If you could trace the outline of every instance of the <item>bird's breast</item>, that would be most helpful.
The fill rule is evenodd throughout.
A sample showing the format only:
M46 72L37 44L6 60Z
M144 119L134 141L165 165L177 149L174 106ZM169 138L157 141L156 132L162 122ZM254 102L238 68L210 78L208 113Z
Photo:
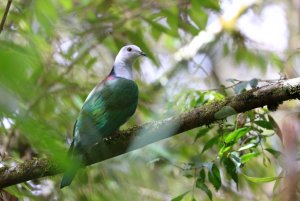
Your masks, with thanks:
M137 104L138 96L138 88L135 82L134 81L122 78L118 78L113 80L109 80L106 84L107 84L107 89L103 91L103 96L104 100L108 100L107 102L107 106L117 107L120 106L127 107L133 104Z

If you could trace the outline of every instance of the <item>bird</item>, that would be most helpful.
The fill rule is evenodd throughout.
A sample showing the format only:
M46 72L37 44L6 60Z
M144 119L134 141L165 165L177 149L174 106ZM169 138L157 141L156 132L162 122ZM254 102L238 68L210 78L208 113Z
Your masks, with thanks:
M119 130L120 126L124 124L135 112L138 102L138 85L133 81L132 66L139 56L147 56L137 45L127 45L122 47L116 57L111 71L106 78L94 87L87 97L83 105L75 122L73 130L73 139L68 152L68 155L72 164L66 170L61 181L60 188L70 185L78 170L83 164L83 158L88 149L98 141L109 136Z

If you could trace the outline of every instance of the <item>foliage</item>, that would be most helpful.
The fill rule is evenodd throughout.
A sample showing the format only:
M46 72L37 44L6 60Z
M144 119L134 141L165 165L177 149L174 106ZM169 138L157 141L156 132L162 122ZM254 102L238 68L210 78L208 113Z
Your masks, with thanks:
M36 157L50 157L63 165L68 146L67 143L71 137L74 121L89 91L109 73L114 58L120 47L127 43L137 44L150 58L135 64L135 77L140 89L139 107L136 113L123 128L172 115L206 104L213 100L220 100L230 95L242 93L274 80L259 78L264 76L268 68L277 72L286 65L281 53L253 45L238 25L238 21L248 11L256 15L271 3L261 3L246 6L232 19L224 21L224 2L215 0L167 1L158 0L154 1L63 0L15 0L12 4L4 29L0 35L0 150L3 166L12 166L25 160ZM265 107L239 114L227 106L214 115L219 120L230 114L225 120L220 120L214 124L198 128L181 135L120 157L89 167L79 173L73 184L63 191L57 189L61 176L32 181L6 188L0 196L14 196L20 200L130 200L222 200L217 192L223 192L223 196L232 200L244 200L236 190L241 192L249 191L251 195L264 194L260 187L266 182L281 182L280 163L281 154L276 124ZM177 60L174 55L198 36L206 34L213 22L220 22L219 32L206 36L210 41L202 45L190 59ZM236 72L253 69L258 77L252 76L241 79L235 74L229 77L224 77L229 68ZM5 1L0 3L0 17L5 10ZM232 85L219 87L224 80Z

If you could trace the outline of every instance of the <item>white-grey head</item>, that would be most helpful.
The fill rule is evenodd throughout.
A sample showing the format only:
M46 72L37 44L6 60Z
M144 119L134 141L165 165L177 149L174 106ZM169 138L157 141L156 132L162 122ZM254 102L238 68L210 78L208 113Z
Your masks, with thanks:
M116 57L113 68L113 72L114 72L116 76L121 77L128 79L132 79L132 66L136 59L141 56L146 56L146 55L138 46L134 45L127 45L123 47L122 47Z
M140 56L146 56L146 55L138 46L134 45L127 45L123 47L122 47L119 52L117 56L116 57L116 61L121 61L132 65L135 60Z

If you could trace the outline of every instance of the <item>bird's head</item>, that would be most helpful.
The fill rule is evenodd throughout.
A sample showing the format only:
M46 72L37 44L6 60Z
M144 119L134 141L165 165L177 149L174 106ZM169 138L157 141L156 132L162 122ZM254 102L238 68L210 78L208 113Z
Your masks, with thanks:
M146 56L146 55L138 46L134 45L127 45L123 47L122 47L119 52L116 58L116 61L125 62L123 63L131 64L140 56Z

